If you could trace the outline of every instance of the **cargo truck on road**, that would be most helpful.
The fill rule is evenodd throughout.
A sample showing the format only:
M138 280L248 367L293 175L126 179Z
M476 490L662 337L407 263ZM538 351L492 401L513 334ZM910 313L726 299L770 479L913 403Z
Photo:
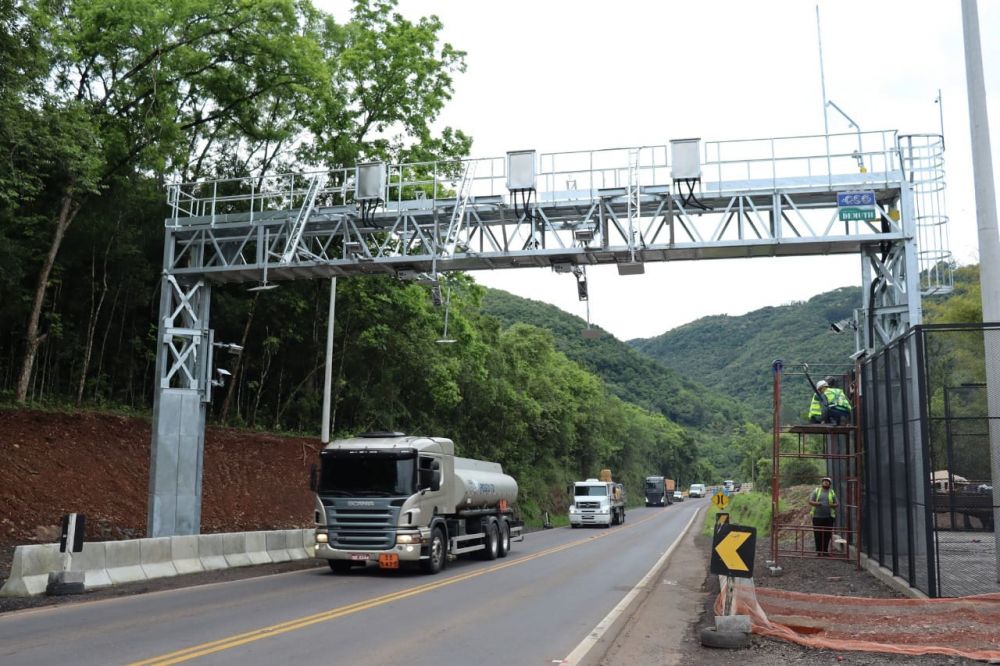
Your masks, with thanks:
M661 476L648 476L645 481L645 501L647 506L664 506L672 504L673 500L673 493L675 489L675 483L673 479L667 479Z
M600 479L593 478L573 483L573 502L569 508L570 528L577 528L583 525L603 525L607 527L625 522L625 494L623 484L612 482L610 470L601 470Z
M395 569L410 562L431 575L440 571L450 558L473 552L488 560L507 556L512 542L523 540L523 523L516 518L513 506L518 494L517 482L496 463L463 458L454 455L454 444L450 439L379 432L331 442L320 453L320 465L311 473L311 486L315 493L315 557L326 560L334 573L343 573L372 562L385 569Z

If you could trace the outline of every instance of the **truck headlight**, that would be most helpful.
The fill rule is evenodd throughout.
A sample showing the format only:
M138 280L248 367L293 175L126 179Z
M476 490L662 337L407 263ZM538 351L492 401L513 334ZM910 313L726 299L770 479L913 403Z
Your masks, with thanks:
M401 533L397 534L396 541L397 544L418 544L422 543L422 536L418 533Z
M328 533L317 533L315 536L316 543L328 543Z

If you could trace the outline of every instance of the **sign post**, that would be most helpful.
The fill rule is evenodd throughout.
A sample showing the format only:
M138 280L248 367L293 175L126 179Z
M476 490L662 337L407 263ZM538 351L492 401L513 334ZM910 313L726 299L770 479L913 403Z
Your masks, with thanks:
M713 541L710 568L710 573L727 576L727 589L723 615L728 616L732 614L732 605L734 582L735 577L752 578L753 573L756 539L756 528L734 525L728 522L729 514L718 514L727 518L717 520L717 527Z
M63 516L60 538L60 552L63 553L62 571L49 573L46 594L53 595L79 594L85 591L85 579L83 571L72 571L72 554L83 550L85 526L85 518L83 514L72 513Z

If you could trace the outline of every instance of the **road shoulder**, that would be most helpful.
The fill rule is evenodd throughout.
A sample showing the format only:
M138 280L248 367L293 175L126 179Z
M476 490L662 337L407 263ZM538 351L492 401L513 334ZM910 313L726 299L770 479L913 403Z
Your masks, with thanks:
M683 663L692 646L684 645L694 641L693 625L697 625L701 620L706 592L703 586L707 576L708 556L697 548L695 540L704 519L702 507L691 527L664 566L651 578L647 591L626 615L613 639L605 638L607 647L601 655L600 644L580 664L610 666L614 664L628 664L632 666L663 666Z

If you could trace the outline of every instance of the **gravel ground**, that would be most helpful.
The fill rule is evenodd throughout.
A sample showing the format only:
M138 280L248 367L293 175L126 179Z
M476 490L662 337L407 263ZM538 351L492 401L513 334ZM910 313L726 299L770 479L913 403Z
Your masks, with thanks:
M711 574L705 578L704 589L706 593L701 618L693 624L690 640L684 640L684 658L679 663L699 664L716 662L721 659L749 666L770 666L787 663L807 665L851 664L864 665L905 664L925 666L982 664L974 660L937 655L913 656L884 653L818 650L779 640L753 635L750 648L738 651L716 650L702 647L698 638L703 627L714 626L714 605L719 592L719 577ZM786 559L781 561L783 572L781 576L771 577L765 563L769 553L767 544L758 543L754 574L755 585L799 592L814 592L842 596L854 596L874 598L899 598L903 596L864 570L856 570L854 564L846 561L813 559ZM711 541L707 536L697 536L696 545L706 553L710 551Z

